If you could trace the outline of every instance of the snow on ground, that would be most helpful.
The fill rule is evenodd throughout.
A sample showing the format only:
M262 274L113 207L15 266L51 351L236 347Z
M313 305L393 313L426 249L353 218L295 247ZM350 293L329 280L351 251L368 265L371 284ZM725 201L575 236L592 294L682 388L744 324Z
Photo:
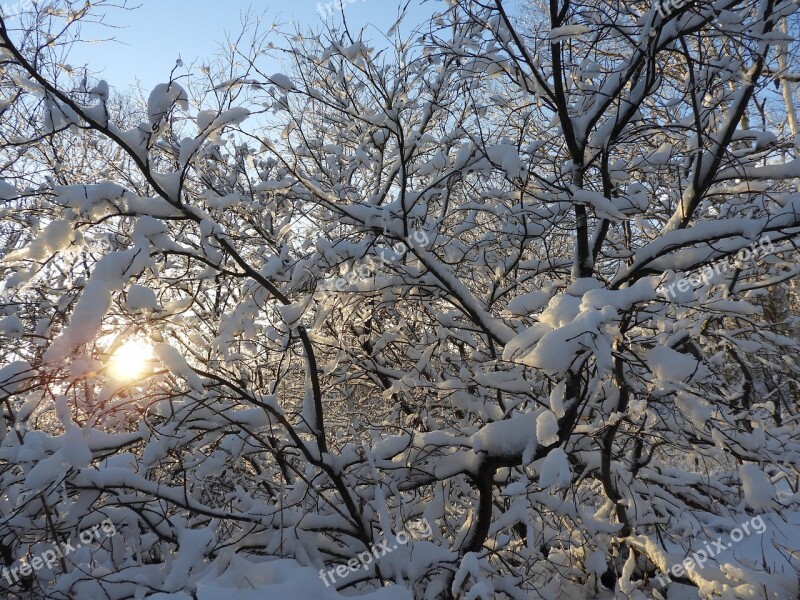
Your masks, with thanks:
M196 600L264 600L268 599L285 600L341 600L348 597L356 597L366 600L414 600L411 592L400 586L393 585L364 595L338 593L333 586L326 586L315 569L299 565L296 561L282 559L256 563L235 555L221 573L210 572L197 583ZM190 596L183 592L169 594L163 593L151 597L152 600L191 600ZM218 566L223 567L224 563L218 561Z

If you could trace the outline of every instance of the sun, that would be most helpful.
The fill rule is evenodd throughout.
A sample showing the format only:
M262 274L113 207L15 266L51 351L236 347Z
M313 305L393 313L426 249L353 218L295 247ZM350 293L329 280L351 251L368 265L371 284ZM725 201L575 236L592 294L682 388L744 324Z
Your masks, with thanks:
M153 351L152 346L143 340L134 339L126 342L115 350L111 356L108 368L108 373L115 379L121 381L132 381L141 377L151 368L151 363L153 359Z

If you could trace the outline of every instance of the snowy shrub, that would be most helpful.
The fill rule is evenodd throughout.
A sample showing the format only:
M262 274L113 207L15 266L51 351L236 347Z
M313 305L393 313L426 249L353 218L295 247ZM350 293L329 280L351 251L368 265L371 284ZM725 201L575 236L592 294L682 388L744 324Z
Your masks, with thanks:
M800 230L800 165L796 107L798 4L788 0L671 3L572 1L509 3L454 0L425 6L441 11L409 34L374 41L330 21L326 29L268 43L255 34L201 74L164 81L143 98L116 96L104 81L66 71L60 54L81 21L104 5L48 5L25 29L0 26L0 407L0 559L9 570L105 521L116 531L17 579L0 577L4 598L210 599L221 598L519 599L658 598L683 590L701 598L794 599L798 592L800 413L796 239ZM680 571L672 568L757 515L765 528ZM709 274L705 270L767 237L773 249ZM284 74L265 69L264 52L283 48ZM370 562L358 558L384 543L393 549ZM426 522L430 535L398 539ZM368 274L336 282L366 263Z

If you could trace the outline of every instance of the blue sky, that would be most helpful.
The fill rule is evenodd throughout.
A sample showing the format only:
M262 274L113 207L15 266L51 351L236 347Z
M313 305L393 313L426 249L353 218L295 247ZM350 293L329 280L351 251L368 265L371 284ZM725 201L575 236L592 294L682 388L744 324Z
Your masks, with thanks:
M267 2L252 0L139 0L139 8L129 11L108 9L105 22L119 28L113 29L85 25L82 34L83 39L116 38L99 44L76 45L70 56L70 63L75 67L86 65L116 88L124 88L139 79L146 90L167 79L179 55L187 67L195 61L197 66L213 56L227 34L234 35L240 31L241 15L251 7L256 14L262 14L269 24L276 22L283 24L282 31L294 31L293 22L302 30L321 27L326 6L330 6L335 14L339 13L338 3L342 1L351 30L366 25L374 27L368 35L377 39L387 31L397 13L397 0L298 0ZM438 0L421 6L419 0L412 0L405 30L421 22L437 8L443 8Z

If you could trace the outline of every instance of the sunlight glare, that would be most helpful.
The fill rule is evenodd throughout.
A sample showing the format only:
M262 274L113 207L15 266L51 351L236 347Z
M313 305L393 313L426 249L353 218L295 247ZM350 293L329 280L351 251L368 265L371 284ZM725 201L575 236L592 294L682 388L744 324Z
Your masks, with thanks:
M122 345L113 352L109 365L109 374L115 379L122 381L132 381L144 375L148 368L149 362L153 359L152 348L148 343L141 340L130 340Z

